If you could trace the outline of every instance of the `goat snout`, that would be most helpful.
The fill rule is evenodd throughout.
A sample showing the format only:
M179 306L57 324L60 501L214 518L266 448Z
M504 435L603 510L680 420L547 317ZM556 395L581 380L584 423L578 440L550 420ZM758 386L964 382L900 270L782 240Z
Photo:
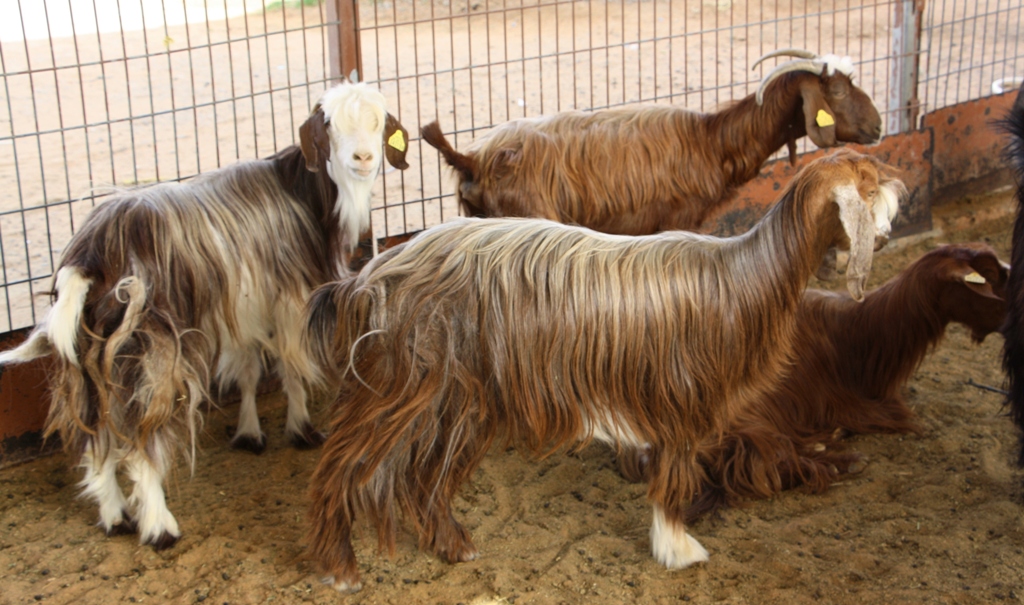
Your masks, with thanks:
M882 126L880 122L875 124L866 126L862 129L862 133L867 140L866 143L872 143L876 142L881 138L882 132Z
M880 140L882 133L882 127L881 123L876 123L872 124L865 124L857 128L854 134L848 138L849 141L859 144L873 144Z
M368 178L375 176L375 172L377 167L376 155L371 151L357 151L352 154L349 167L352 172L360 177Z

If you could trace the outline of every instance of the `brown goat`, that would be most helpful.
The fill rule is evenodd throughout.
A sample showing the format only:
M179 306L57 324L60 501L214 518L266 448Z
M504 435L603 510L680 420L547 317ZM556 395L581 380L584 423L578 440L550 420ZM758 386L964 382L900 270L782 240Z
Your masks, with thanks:
M741 498L768 498L801 484L816 492L824 490L860 456L824 444L837 433L913 432L919 428L899 391L930 349L941 339L949 322L967 325L975 343L999 329L1006 315L1005 288L1008 270L987 244L943 246L928 253L884 285L868 293L862 303L856 303L848 295L818 290L807 291L797 312L795 350L801 352L775 388L740 413L721 436L706 439L698 454L706 480L685 514L688 521L721 507L735 505ZM619 461L624 476L633 481L642 481L646 457L644 453L628 452Z
M166 183L125 191L96 207L65 249L57 271L53 307L23 345L0 355L0 363L25 362L54 352L55 361L47 433L59 432L67 449L81 456L84 494L99 502L101 525L108 534L139 532L140 541L160 549L173 545L181 535L176 520L166 506L163 483L186 429L194 452L200 403L208 399L209 384L237 385L241 394L239 424L232 445L259 453L265 445L256 408L256 390L264 361L272 363L288 397L286 433L299 448L319 445L325 437L310 424L305 387L320 379L300 343L303 307L313 288L346 275L346 256L369 224L370 194L381 163L381 145L402 127L386 113L385 96L367 85L345 83L327 90L300 130L301 147L292 146L267 159L240 162L181 183ZM126 500L116 475L124 465L135 487ZM385 152L398 167L405 165L403 152L394 147Z
M397 510L404 510L420 530L420 545L453 563L478 556L467 531L453 519L450 500L497 438L541 457L569 444L595 439L626 447L651 444L652 553L665 566L677 569L707 559L706 550L686 532L681 514L702 480L695 446L728 426L730 419L768 390L790 356L795 312L808 278L831 246L849 246L848 288L859 299L871 262L877 212L887 213L903 186L880 175L878 162L850 151L811 162L789 185L778 204L748 234L724 239L677 231L636 238L602 234L581 227L528 219L457 220L434 227L371 261L357 277L318 289L310 299L306 338L312 355L328 375L340 375L342 382L330 433L312 480L309 541L312 557L339 592L361 587L350 538L355 512L364 511L377 523L381 546L394 550Z
M702 114L666 105L592 112L570 111L551 116L513 120L494 128L462 153L455 151L444 137L436 120L421 129L423 139L440 151L459 177L458 197L466 215L492 217L535 217L581 225L607 233L642 235L675 229L693 230L735 194L736 189L757 175L766 159L784 145L789 147L791 161L795 161L795 141L806 134L818 147L833 147L843 142L874 143L881 134L881 118L868 96L851 82L852 61L831 56L782 63L764 78L758 91L716 114ZM783 51L768 55L800 53Z

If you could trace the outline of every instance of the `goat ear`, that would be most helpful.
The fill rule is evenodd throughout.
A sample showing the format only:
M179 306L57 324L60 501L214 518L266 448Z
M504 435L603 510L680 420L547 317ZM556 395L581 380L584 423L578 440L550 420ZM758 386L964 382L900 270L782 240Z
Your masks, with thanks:
M846 271L848 291L855 300L860 301L864 299L864 289L872 265L875 240L875 221L870 207L861 197L855 186L851 183L836 187L832 193L835 202L839 208L839 217L850 243L848 264Z
M383 134L385 149L385 156L389 164L398 169L403 170L407 169L409 165L406 160L406 154L408 147L408 132L397 119L392 114L386 113L385 126Z
M837 143L835 128L835 114L822 95L820 80L809 77L801 87L806 133L818 148L836 147Z
M325 167L330 154L330 139L324 113L321 106L317 103L307 120L299 127L300 149L306 161L306 168L311 172L319 172L321 168Z
M994 292L991 282L971 267L969 266L958 269L956 277L962 284L975 293L983 297L1003 301L1003 298Z

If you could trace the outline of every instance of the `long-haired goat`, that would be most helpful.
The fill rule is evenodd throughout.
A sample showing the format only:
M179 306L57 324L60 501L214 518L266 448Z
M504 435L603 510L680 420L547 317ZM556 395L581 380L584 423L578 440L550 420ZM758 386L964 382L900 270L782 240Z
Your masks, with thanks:
M836 433L912 432L919 428L899 391L930 349L941 339L949 322L965 324L976 343L1000 328L1006 314L1005 289L1008 271L987 244L945 246L929 252L883 286L868 293L860 304L845 294L808 289L797 313L793 366L785 371L786 378L736 416L722 436L714 436L701 445L698 456L706 479L686 513L688 521L722 506L733 505L742 498L769 498L786 489L804 484L814 491L823 491L860 456L824 444ZM643 478L644 454L627 452L620 458L623 475L636 482Z
M394 549L397 508L406 511L420 531L420 544L451 562L470 560L478 555L467 531L453 519L450 501L497 437L542 457L567 444L595 439L626 447L652 445L650 497L655 506L651 548L658 562L677 569L708 558L704 548L684 531L683 508L702 480L695 445L726 427L733 416L766 391L789 359L795 312L806 282L830 246L849 245L848 288L859 299L871 263L876 213L887 214L902 185L881 175L876 160L851 152L842 152L812 163L794 179L777 205L749 233L726 240L680 231L635 238L603 234L580 227L529 219L458 220L431 229L372 260L356 278L319 288L310 299L306 336L313 358L344 378L330 433L312 480L309 543L312 556L338 591L357 590L361 585L350 538L354 514L363 510L377 523L381 546Z
M607 233L642 235L673 229L695 230L742 185L756 176L765 160L784 145L789 147L791 161L795 161L795 141L806 134L819 147L833 147L843 142L872 143L879 139L882 121L869 97L852 83L853 61L790 49L771 53L757 61L782 54L795 54L804 58L782 63L764 77L757 92L715 114L703 114L669 106L652 106L591 112L571 111L544 117L516 119L496 127L460 154L446 141L436 120L422 128L423 139L440 151L459 179L457 194L465 213L473 216L510 216L535 217L581 225Z
M181 532L166 505L163 484L185 426L191 438L193 460L200 402L207 399L211 380L222 386L237 384L241 393L240 418L233 445L260 452L265 444L256 409L255 393L264 358L273 359L288 399L286 433L297 446L318 446L325 437L310 425L305 386L320 379L300 343L304 306L313 288L346 275L346 257L368 225L370 191L381 163L381 141L396 136L386 154L395 166L404 167L404 129L386 111L382 93L363 84L345 83L327 90L300 131L300 143L265 159L237 163L181 183L162 184L126 191L98 206L65 248L56 276L53 307L23 345L0 356L0 363L23 362L55 352L47 433L59 432L66 448L82 455L84 493L99 502L101 527L109 534L139 531L140 541L162 549L174 544ZM134 485L130 499L124 498L115 475L123 462Z
M1002 123L1002 128L1011 136L1006 151L1006 156L1016 174L1018 207L1012 235L1011 268L1007 292L1008 309L1007 320L1001 331L1005 339L1003 363L1008 379L1008 390L1007 403L1011 418L1020 431L1018 466L1024 467L1024 86L1022 86L1009 113Z

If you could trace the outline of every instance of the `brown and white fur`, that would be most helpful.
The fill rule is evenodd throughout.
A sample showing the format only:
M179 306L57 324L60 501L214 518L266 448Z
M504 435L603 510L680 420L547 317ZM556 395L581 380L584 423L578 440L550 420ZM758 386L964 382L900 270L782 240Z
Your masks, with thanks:
M812 163L794 179L777 205L746 235L724 239L678 231L643 237L622 237L537 219L462 219L435 227L372 260L357 277L319 288L310 299L307 331L311 352L325 371L343 377L330 433L312 480L309 540L310 553L329 583L342 592L361 588L351 537L354 515L361 510L376 522L382 547L394 548L398 511L403 509L420 531L420 546L451 562L473 559L478 555L467 531L454 519L450 499L471 475L495 438L542 457L564 446L595 439L628 448L651 444L650 499L655 506L650 545L657 561L672 569L707 560L706 550L685 531L682 512L702 479L695 447L769 389L791 355L795 312L808 278L831 246L849 247L848 287L858 299L871 264L877 214L887 214L902 185L885 177L874 159L845 151Z
M881 134L881 119L869 96L852 83L853 64L849 57L819 56L791 49L766 55L795 54L804 58L782 63L765 76L757 92L718 112L706 114L660 105L589 112L571 111L543 117L517 119L498 126L460 152L450 146L436 121L421 128L424 141L437 148L458 177L457 195L466 215L494 217L535 217L584 226L607 233L642 235L673 229L694 230L735 194L736 189L756 176L766 160L783 146L789 147L791 161L795 161L796 140L806 135L820 148L833 147L845 142L874 143Z
M915 417L901 395L901 389L929 351L940 341L952 321L967 326L975 343L999 329L1006 316L1007 267L986 244L945 245L926 254L884 285L868 293L860 304L842 293L808 289L797 312L795 350L799 352L784 380L734 418L723 436L714 436L701 444L698 455L706 479L687 511L688 521L746 498L768 498L800 484L815 492L823 491L862 457L834 442L834 436L852 433L905 433L919 430ZM645 456L642 452L624 452L619 460L623 475L634 482L644 479Z
M181 534L176 520L166 506L163 483L185 431L190 438L193 463L200 402L209 399L209 384L240 387L240 418L233 445L259 453L266 446L256 410L255 390L265 361L281 376L288 399L286 434L297 447L319 446L325 437L310 424L305 387L321 379L300 343L304 305L315 287L347 275L346 258L368 224L370 191L381 163L381 145L400 124L387 114L382 93L363 84L345 83L327 90L300 131L301 147L292 146L267 159L240 162L181 183L166 183L122 192L97 207L66 247L56 274L53 307L23 345L0 355L0 363L24 362L52 353L55 359L50 383L52 396L46 434L59 433L66 448L81 455L84 494L99 502L101 527L109 534L139 531L140 541L160 549L172 546ZM115 474L122 465L134 485L130 498L123 496ZM402 153L389 149L400 168Z

